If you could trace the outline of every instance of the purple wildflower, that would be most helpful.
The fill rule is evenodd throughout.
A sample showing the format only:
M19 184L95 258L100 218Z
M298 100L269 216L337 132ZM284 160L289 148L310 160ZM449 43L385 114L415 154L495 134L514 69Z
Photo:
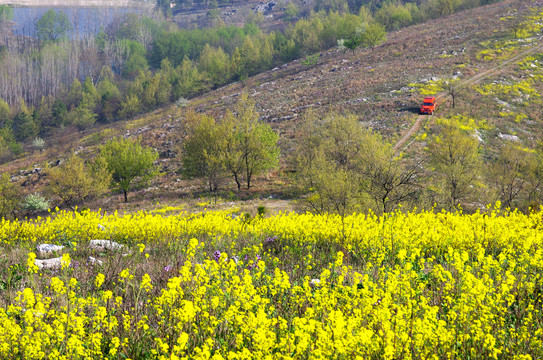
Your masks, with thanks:
M164 266L164 271L167 272L168 272L173 268L169 265L165 267Z
M221 252L217 250L217 251L214 252L213 256L216 262L218 262L221 256Z

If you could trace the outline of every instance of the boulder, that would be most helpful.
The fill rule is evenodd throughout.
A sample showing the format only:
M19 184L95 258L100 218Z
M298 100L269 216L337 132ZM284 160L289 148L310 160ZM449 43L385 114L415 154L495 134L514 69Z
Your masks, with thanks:
M41 270L60 270L62 266L61 263L61 257L56 257L58 258L55 258L43 260L36 259L35 261L35 265Z
M100 265L100 267L103 263L102 261L90 256L89 256L87 260L87 263L93 265Z
M90 244L89 244L91 249L99 251L108 250L112 251L120 249L124 246L123 245L109 240L90 240Z
M38 255L43 256L44 256L60 251L64 248L64 246L51 244L39 244L41 245L37 245L36 250L37 248Z

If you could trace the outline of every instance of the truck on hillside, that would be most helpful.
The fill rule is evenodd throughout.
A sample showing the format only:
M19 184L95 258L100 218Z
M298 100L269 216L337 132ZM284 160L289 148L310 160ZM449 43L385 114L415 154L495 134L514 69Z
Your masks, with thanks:
M421 114L428 114L432 115L434 113L436 106L436 98L434 97L425 97L425 98L421 106L420 111Z

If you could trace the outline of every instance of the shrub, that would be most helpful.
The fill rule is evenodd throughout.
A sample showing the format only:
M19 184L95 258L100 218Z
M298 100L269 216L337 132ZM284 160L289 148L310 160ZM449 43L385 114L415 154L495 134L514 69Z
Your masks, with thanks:
M40 211L44 211L48 210L50 206L50 202L44 197L38 193L33 193L35 194L30 194L25 197L23 201L21 206L23 210L32 212L34 211L38 212Z

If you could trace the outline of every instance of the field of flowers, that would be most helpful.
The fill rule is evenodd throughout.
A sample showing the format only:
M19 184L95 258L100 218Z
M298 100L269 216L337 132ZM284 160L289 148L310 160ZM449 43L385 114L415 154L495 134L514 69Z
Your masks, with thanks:
M366 359L543 359L543 211L527 215L495 208L485 213L398 212L381 216L356 214L343 218L331 215L285 213L267 217L251 217L232 211L172 214L145 212L127 215L92 212L53 212L47 217L29 221L0 222L0 359L307 359L311 358ZM62 270L40 271L34 263L37 243L63 244ZM97 252L87 245L90 239L106 239L125 244L120 250ZM104 263L87 261L91 255Z

